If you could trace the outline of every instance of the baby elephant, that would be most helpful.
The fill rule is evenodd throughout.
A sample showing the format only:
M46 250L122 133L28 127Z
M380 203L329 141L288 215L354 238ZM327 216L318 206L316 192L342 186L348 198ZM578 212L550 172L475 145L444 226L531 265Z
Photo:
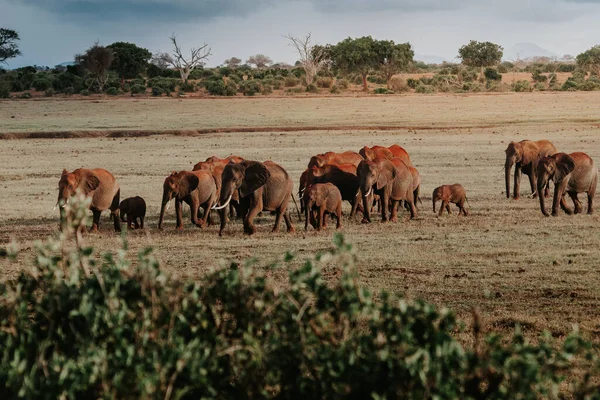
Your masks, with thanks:
M341 229L342 201L342 197L338 188L331 183L320 183L309 185L304 192L303 201L305 205L305 230L308 230L309 217L312 226L318 230L326 227L326 213L330 213L336 216L337 222L336 228Z
M439 212L439 216L441 216L445 208L450 215L451 213L449 203L455 203L459 209L459 215L462 214L466 216L469 214L464 205L467 200L465 189L459 184L455 184L451 185L443 185L435 189L432 196L433 206L433 212L436 213L436 202L441 199L442 203Z
M128 198L122 201L119 206L120 214L121 221L125 222L125 216L127 216L127 223L128 229L132 229L132 223L135 227L135 229L144 229L144 219L146 211L146 204L143 198L137 196Z

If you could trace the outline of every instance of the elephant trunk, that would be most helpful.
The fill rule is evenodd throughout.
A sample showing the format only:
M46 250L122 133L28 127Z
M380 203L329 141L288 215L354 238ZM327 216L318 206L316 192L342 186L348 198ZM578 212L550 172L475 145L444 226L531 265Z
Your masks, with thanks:
M538 176L537 183L537 190L538 196L540 203L540 207L541 211L545 216L549 215L547 211L545 206L545 202L544 189L547 184L547 179L542 175L543 176Z
M510 174L513 164L511 160L509 159L508 158L505 164L505 176L506 194L507 198L510 198Z
M169 201L171 200L169 195L167 191L164 191L161 204L161 208L158 226L158 229L162 229L162 226L164 217L165 209Z
M363 199L363 206L364 220L368 222L371 222L370 217L370 213L372 204L369 204L369 195L372 190L373 189L369 189L367 192L363 192L362 201Z

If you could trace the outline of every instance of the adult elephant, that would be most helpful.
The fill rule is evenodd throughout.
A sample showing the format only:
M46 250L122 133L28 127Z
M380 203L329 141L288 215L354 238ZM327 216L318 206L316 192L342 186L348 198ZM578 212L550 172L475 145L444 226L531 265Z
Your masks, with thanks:
M347 151L342 153L328 152L311 157L308 166L309 169L314 166L321 167L326 164L352 164L356 167L362 161L363 157L359 154L355 152L351 151Z
M357 169L360 190L361 190L365 214L362 223L371 223L370 215L369 196L372 192L380 196L381 202L381 210L382 222L388 222L388 211L391 210L391 215L389 219L394 222L397 221L397 203L402 200L408 203L411 215L411 220L415 218L417 213L414 202L412 175L408 167L401 159L393 158L392 160L384 159L377 159L373 161L367 160L363 160L359 165Z
M87 197L91 197L92 201L89 207L93 214L93 223L90 232L97 232L99 227L101 211L110 210L116 233L121 231L119 216L120 188L115 178L109 171L100 168L92 169L79 168L71 172L64 169L59 182L59 190L57 204L61 207L60 217L62 226L64 218L64 214L62 210L66 205L71 197L78 192L82 193Z
M353 217L359 205L359 198L357 194L359 187L359 182L357 174L357 168L352 164L326 164L321 167L314 166L309 169L306 184L309 185L319 183L331 183L339 189L343 201L348 201L352 207L351 215Z
M295 230L290 217L287 212L287 207L292 196L293 183L286 170L272 161L267 161L263 163L256 161L245 160L237 164L231 163L226 165L222 177L222 187L219 199L220 206L214 208L221 211L221 224L219 234L221 236L226 226L225 209L231 200L235 192L239 191L241 211L243 217L244 233L251 235L256 231L253 221L257 214L263 210L276 212L276 220L272 232L278 231L283 216L289 233Z
M170 200L175 199L175 204L177 224L176 226L178 230L183 230L182 203L184 202L190 206L191 222L199 228L211 223L210 218L210 210L218 198L216 181L208 171L198 170L196 171L175 171L165 179L163 186L163 193L158 228L162 230L164 215L166 207ZM200 207L204 208L204 217L199 221L198 212Z
M526 174L529 178L532 193L534 198L538 194L535 189L537 163L540 159L557 153L555 146L548 140L533 141L529 140L524 140L519 142L511 142L505 151L506 155L505 166L505 174L506 196L510 199L510 175L512 167L515 166L514 177L514 188L513 195L515 200L520 199L520 187L521 173ZM544 196L548 196L549 190L547 186L544 191Z
M216 156L208 157L205 161L196 163L193 168L194 171L200 170L209 171L215 180L217 187L217 197L220 193L222 182L222 174L225 166L229 163L238 163L244 160L242 157L232 155L223 159ZM233 219L234 211L239 219L241 217L239 205L239 197L237 193L234 193L230 203L229 212L229 217Z
M388 158L386 159L398 158L402 160L406 165L411 166L413 165L409 155L405 149L398 145L396 144L389 147L378 146L378 145L371 147L365 146L358 152L362 157L367 160L373 161L379 158Z
M552 215L557 216L559 203L562 209L568 214L573 214L573 211L566 204L564 196L567 192L573 201L575 214L582 212L582 205L577 196L581 192L587 193L588 201L588 205L587 214L593 214L593 204L597 183L597 178L598 172L594 162L588 155L582 152L570 153L572 154L560 153L545 157L540 160L537 166L537 181L538 193L546 186L551 178L554 182L554 193L552 209ZM548 216L545 206L545 200L543 196L539 196L541 210L544 215Z
M307 182L309 173L309 169L305 169L302 173L299 179L299 188L298 193L300 204L300 211L303 215L305 208L304 210L305 205L304 200L304 191L306 190L307 186Z

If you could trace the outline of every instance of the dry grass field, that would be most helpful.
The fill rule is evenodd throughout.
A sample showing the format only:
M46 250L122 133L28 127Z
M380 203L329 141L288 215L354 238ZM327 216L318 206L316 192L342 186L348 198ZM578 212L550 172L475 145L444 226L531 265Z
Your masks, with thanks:
M259 218L258 233L252 237L243 236L241 222L230 224L224 237L218 238L216 225L202 231L187 222L183 233L175 232L174 211L171 207L164 232L156 230L163 180L173 170L191 169L193 164L209 156L237 154L250 159L272 159L284 166L296 181L311 155L328 150L357 150L364 145L399 143L408 150L422 177L422 203L417 220L409 221L406 212L399 223L361 225L345 216L343 232L356 249L362 283L376 291L385 289L453 308L468 323L471 308L476 307L482 312L488 331L510 332L518 322L530 336L547 329L555 336L564 336L575 324L597 341L600 337L600 263L600 209L593 215L542 217L537 200L527 199L528 184L522 185L524 198L516 202L504 196L503 169L504 149L511 140L548 139L564 152L585 151L600 163L600 93L457 95L209 100L148 99L140 100L70 101L49 100L0 102L0 134L42 132L133 130L151 131L180 130L189 133L200 129L251 128L258 131L138 137L93 137L77 139L28 139L0 140L0 187L4 203L0 211L0 245L14 238L23 250L18 260L31 260L35 241L57 231L58 215L52 209L56 201L58 181L62 168L103 167L113 172L121 186L122 198L140 195L148 201L147 229L128 233L132 259L138 250L151 245L165 268L179 277L196 278L225 260L236 261L255 256L263 266L291 251L299 258L288 267L297 266L305 255L330 247L333 231L306 233L294 212L297 233L269 233L274 218L267 214ZM445 215L439 219L431 210L430 195L436 185L459 182L467 189L472 214L469 218ZM120 242L104 214L100 233L85 238L99 250L113 250ZM0 279L12 278L24 264L0 261ZM287 270L279 269L268 273L278 283L286 282ZM335 279L335 271L327 270L326 277Z

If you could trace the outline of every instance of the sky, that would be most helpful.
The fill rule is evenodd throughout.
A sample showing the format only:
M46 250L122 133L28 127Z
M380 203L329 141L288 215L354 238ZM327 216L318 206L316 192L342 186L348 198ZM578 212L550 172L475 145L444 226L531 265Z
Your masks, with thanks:
M169 38L174 33L184 49L208 43L212 53L207 66L218 66L233 55L245 61L251 55L261 53L267 55L275 62L295 63L297 56L284 35L303 36L310 32L317 44L336 43L344 38L370 35L378 39L390 39L396 42L410 42L416 54L440 57L454 61L459 47L471 40L490 41L503 45L507 53L516 43L533 43L557 55L569 54L576 55L600 42L600 0L287 0L0 0L0 27L14 29L21 35L20 47L23 55L9 62L9 69L33 64L53 66L73 59L75 54L83 52L95 42L106 45L119 41L132 42L153 52L171 50Z

